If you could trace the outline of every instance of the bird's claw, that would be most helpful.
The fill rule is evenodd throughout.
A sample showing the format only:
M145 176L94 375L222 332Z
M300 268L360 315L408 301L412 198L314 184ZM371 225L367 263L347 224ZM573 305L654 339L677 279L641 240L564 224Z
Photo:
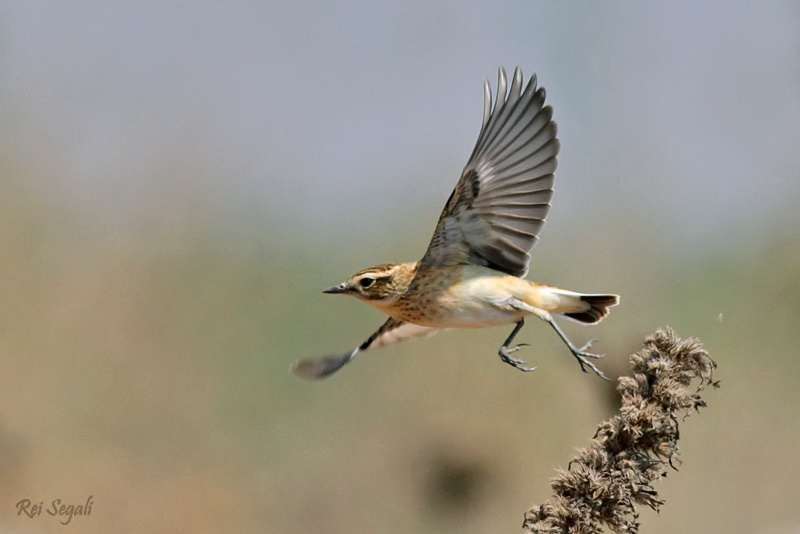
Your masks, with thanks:
M525 346L529 346L529 344L527 343L520 343L512 347L503 346L500 350L501 352L501 356L504 352L506 356L510 354L514 353L518 351L523 347Z
M591 347L594 342L600 341L597 339L591 339L586 342L583 346L578 349L577 348L577 352L586 357L595 358L602 358L606 355L600 354L596 354L585 352Z
M602 373L593 363L586 359L587 357L596 359L604 357L604 355L600 354L601 355L585 352L584 349L588 348L587 345L591 345L592 342L597 340L592 340L579 349L570 348L573 355L578 361L581 367L582 371L588 373L590 370L595 372L600 377L606 380L610 380L607 376Z
M526 367L527 363L522 360L512 357L511 354L518 351L522 346L528 346L528 343L521 343L513 347L502 346L499 351L499 355L504 362L522 371L527 372L534 371L537 367Z

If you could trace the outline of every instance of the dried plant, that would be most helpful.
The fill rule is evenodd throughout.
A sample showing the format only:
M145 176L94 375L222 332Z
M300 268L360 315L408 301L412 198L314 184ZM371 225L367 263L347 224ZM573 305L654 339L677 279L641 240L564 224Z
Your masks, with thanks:
M682 340L668 327L648 337L642 350L631 356L633 377L620 377L617 388L622 398L620 413L600 425L590 447L579 450L566 472L562 470L553 482L554 498L526 512L523 528L533 533L559 533L586 534L603 532L603 523L616 533L637 533L639 529L636 505L644 504L657 511L663 503L652 484L677 463L679 431L678 415L683 414L683 419L706 404L698 394L707 385L719 386L712 376L716 364L696 339ZM700 380L695 392L688 389L694 378Z

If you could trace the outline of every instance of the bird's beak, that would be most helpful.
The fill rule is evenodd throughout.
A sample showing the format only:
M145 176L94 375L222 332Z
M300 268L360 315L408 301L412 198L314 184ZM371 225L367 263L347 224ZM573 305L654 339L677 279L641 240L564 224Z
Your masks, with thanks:
M344 283L323 290L323 293L331 294L335 294L346 293L348 290Z

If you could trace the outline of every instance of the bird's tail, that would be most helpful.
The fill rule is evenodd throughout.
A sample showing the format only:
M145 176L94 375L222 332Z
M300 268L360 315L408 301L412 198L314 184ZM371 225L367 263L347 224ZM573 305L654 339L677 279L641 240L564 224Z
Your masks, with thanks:
M602 320L609 312L609 308L619 303L619 296L611 294L579 294L578 296L581 302L584 306L588 306L586 310L567 313L563 313L564 316L579 322L587 324L593 324Z

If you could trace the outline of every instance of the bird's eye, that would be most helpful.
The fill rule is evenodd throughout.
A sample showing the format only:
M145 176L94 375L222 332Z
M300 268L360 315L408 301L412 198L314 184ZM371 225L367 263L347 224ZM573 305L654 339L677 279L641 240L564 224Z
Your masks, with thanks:
M359 280L359 284L363 289L367 289L372 286L376 279L368 277L364 277Z

